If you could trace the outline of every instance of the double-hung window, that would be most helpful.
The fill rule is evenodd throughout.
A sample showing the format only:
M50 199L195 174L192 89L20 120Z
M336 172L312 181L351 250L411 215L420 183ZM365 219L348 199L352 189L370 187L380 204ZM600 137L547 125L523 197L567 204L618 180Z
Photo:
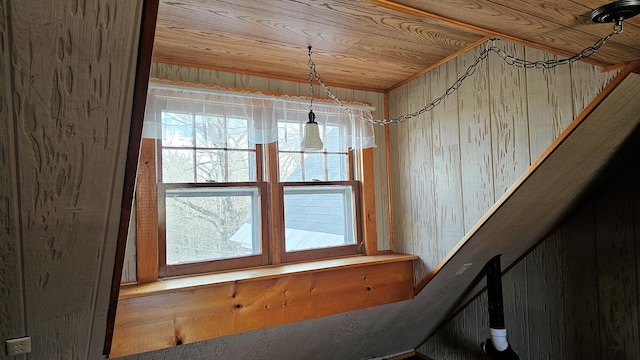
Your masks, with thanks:
M309 108L305 102L243 94L215 93L199 90L152 87L149 92L145 131L149 137L155 138L158 220L158 260L160 276L172 276L249 267L278 263L360 254L364 252L362 234L360 186L356 172L355 155L359 148L372 146L371 129L337 107L316 105L314 110L324 144L323 150L311 152L301 150L301 142Z

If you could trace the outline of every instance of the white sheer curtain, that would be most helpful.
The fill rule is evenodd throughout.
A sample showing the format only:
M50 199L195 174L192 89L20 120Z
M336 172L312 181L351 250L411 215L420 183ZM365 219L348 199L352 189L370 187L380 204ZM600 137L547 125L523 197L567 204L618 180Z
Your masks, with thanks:
M241 118L250 120L249 144L265 144L277 141L279 137L279 129L278 122L303 124L308 121L309 105L308 100L257 94L235 93L215 90L157 85L152 83L149 87L143 134L145 138L162 138L162 113L165 112L220 116ZM344 131L339 142L330 142L332 150L344 151L349 148L370 148L375 146L373 125L353 117L336 105L315 101L313 109L316 116L316 121L323 130L338 127ZM353 112L360 116L371 117L371 107L363 106L352 106ZM326 136L332 136L328 131L324 131ZM340 147L335 149L336 143Z

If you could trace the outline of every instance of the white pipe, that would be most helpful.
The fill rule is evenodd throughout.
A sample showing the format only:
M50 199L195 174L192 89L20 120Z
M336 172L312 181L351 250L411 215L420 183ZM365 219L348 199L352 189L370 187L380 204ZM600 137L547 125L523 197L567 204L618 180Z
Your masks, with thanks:
M501 352L507 349L508 347L507 334L506 329L496 329L490 328L490 332L492 344L493 344L495 349Z

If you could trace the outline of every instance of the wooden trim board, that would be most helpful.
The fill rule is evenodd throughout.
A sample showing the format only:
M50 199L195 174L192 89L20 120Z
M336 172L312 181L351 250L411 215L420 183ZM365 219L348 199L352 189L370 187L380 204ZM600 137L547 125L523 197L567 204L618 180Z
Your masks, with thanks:
M160 349L261 328L299 321L413 298L413 262L417 256L396 254L392 255L364 256L260 268L224 273L174 279L123 288L120 294L110 358Z
M605 167L625 141L640 124L640 103L637 99L640 81L635 64L624 69L576 119L568 128L470 231L456 247L419 285L415 292L422 291L427 298L424 306L433 324L432 331L447 318L458 302L464 297L487 261L496 254L502 254L502 268L508 268L555 226L579 200L584 191ZM466 271L460 271L466 265Z

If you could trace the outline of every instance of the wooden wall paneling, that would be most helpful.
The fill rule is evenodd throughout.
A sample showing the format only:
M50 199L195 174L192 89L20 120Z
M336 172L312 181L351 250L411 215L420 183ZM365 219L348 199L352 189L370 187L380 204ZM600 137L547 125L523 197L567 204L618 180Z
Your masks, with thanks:
M529 305L529 297L527 280L526 275L529 264L524 260L502 277L505 320L507 330L507 334L509 342L517 353L523 358L528 358L529 346L528 338L529 334L527 309ZM506 270L503 265L502 270ZM485 310L487 314L489 310Z
M128 231L128 235L126 247L125 252L125 257L124 261L121 282L129 282L137 280L137 260L136 255L137 251L136 246L136 210L135 199L132 207Z
M524 70L507 65L499 58L491 57L489 69L489 84L491 115L493 171L494 189L496 199L500 198L525 171L529 166L528 125L527 121L526 82ZM510 43L504 43L504 51L519 58L524 58L524 47Z
M389 166L391 182L392 206L393 209L407 209L410 203L409 198L408 191L400 191L399 189L407 187L408 183L406 174L398 170L408 167L410 163L408 160L406 143L408 145L410 124L405 123L403 124L396 124L388 127L389 137ZM393 216L393 225L396 251L410 253L414 250L407 246L407 242L399 240L409 238L405 233L408 223L411 223L410 215L399 217ZM406 113L407 107L406 101L408 92L407 87L405 86L392 91L388 94L389 114L389 118Z
M191 81L200 83L211 84L217 84L221 86L228 86L233 87L236 83L236 76L232 73L213 70L207 69L198 68L194 71L197 71L197 78ZM180 66L176 66L176 68L181 68ZM168 66L172 65L162 64ZM192 67L187 69L193 69Z
M385 130L385 126L374 125L374 131L376 142L376 148L373 149L376 205L377 211L376 217L377 223L378 250L392 250L390 234L390 221L389 206L387 166L387 147ZM384 94L360 91L355 91L355 100L363 101L372 104L377 104L376 109L372 114L375 119L383 119L385 114L384 107Z
M485 60L479 66L473 76L467 79L465 84L459 88L458 93L460 140L460 148L464 229L466 234L494 203L496 199L493 186L493 169L491 145L491 127L488 84L488 64ZM458 70L461 73L473 63L481 49L478 48L461 56L456 59Z
M527 319L529 323L525 324L531 329L525 341L529 349L527 359L549 359L556 358L563 353L565 336L560 335L566 333L563 316L564 310L562 300L564 296L564 276L562 264L562 232L555 231L527 257L526 277L528 310ZM556 297L559 301L548 301Z
M290 81L274 79L269 79L269 91L282 93L285 94L303 94L306 92L308 95L308 90L309 88L308 83Z
M617 71L603 72L601 68L582 62L575 62L570 65L572 86L573 104L573 119L580 114L580 113L611 80L618 73Z
M210 71L203 71L196 68L153 62L151 67L150 78L159 78L173 80L199 82L200 72L204 72L211 78L215 79L218 72Z
M394 193L406 199L411 220L410 224L405 222L404 235L396 235L396 242L408 243L414 254L418 254L421 260L415 270L414 280L417 281L429 272L438 263L439 245L437 238L436 216L434 191L433 122L433 113L429 112L409 120L402 125L406 127L405 149L403 167L395 168L393 172L404 173L408 182L396 188ZM432 99L433 95L429 85L432 75L428 74L412 81L405 86L407 93L404 99L406 106L403 113L394 115L393 117L417 111ZM403 213L400 217L407 216Z
M26 325L33 342L30 358L41 359L86 358L98 356L103 344L115 245L117 238L123 175L129 125L138 33L142 1L120 2L96 0L52 6L30 1L13 1L6 8L12 20L7 29L12 35L7 45L11 62L3 66L14 75L10 83L14 108L9 121L15 125L16 162L21 164L19 171L20 205L23 240L23 270Z
M444 99L442 103L431 111L433 123L432 127L433 144L432 148L433 154L433 194L435 202L435 216L436 236L434 240L438 245L438 249L436 262L442 260L458 243L464 235L464 223L462 201L459 117L458 110L458 93L455 92ZM439 96L455 82L460 73L457 68L455 61L450 61L433 72L430 84L430 91L433 97Z
M527 105L527 116L529 120L529 135L530 163L533 163L574 119L572 108L570 68L566 66L559 66L552 69L527 69L525 73L526 77ZM525 52L525 58L530 61L557 59L558 56L535 49L527 48Z
M631 180L628 176L617 178L599 197L596 201L597 206L596 223L596 245L598 276L598 292L600 315L600 325L601 359L640 359L640 344L637 340L640 336L637 325L639 312L638 305L638 289L636 247L633 221L634 213ZM632 326L623 326L628 323Z
M20 75L12 72L11 66L12 61L10 40L13 36L10 21L12 15L7 1L0 1L0 40L3 45L0 55L0 84L4 85L0 91L0 137L0 320L0 339L8 339L20 337L26 335L25 311L24 307L22 269L22 241L20 221L20 204L17 187L20 182L15 140L18 124L12 119L14 102L12 85L15 77ZM4 355L4 346L0 346L0 354ZM18 356L15 358L23 360L26 356Z
M488 309L486 292L478 298L448 322L442 326L434 336L419 346L416 350L435 359L444 360L484 360L487 359L481 349L481 343L487 339L489 335L488 320Z
M586 359L600 356L600 349L599 332L601 328L599 323L598 286L598 273L597 260L595 215L596 208L593 201L585 203L567 221L558 231L562 239L561 256L564 268L562 282L564 296L560 299L554 296L550 299L558 299L562 304L563 312L564 334L556 334L564 338L565 347L562 353L565 358Z

